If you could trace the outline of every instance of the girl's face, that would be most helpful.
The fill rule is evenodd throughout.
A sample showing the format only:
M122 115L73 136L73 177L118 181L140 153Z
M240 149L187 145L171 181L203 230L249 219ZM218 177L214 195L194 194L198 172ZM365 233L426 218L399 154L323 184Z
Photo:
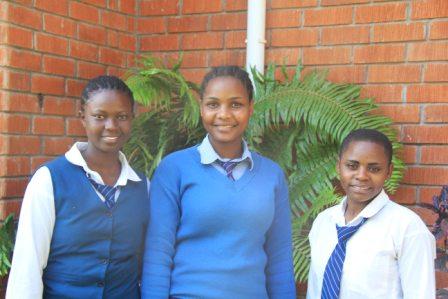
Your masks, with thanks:
M201 101L201 114L203 125L209 135L210 141L216 150L221 146L233 145L240 148L242 138L249 121L249 119L253 112L253 101L249 101L248 94L243 84L237 79L229 76L215 78L209 81L204 91L203 98Z
M342 155L337 165L337 169L342 187L346 193L348 201L358 205L365 206L377 195L381 192L385 181L390 177L393 167L389 162L383 147L379 144L367 141L352 141Z
M84 106L84 111L81 111L82 122L85 128L88 140L89 147L93 150L104 153L117 153L129 138L131 130L131 125L133 117L133 108L129 96L122 92L114 90L101 90L92 93Z

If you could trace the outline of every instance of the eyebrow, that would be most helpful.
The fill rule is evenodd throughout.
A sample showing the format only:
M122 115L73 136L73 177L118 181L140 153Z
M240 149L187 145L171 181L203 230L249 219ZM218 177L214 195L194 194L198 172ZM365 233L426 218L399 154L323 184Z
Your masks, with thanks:
M381 163L375 162L371 162L373 163L370 163L366 164L371 166L374 165L381 165ZM352 160L348 159L347 162L356 163L360 164L358 163L360 162L356 160Z
M212 96L206 96L208 97L204 97L204 99L217 100L221 99L220 98ZM230 97L227 99L234 100L241 99L244 97L236 96L232 96L234 97Z

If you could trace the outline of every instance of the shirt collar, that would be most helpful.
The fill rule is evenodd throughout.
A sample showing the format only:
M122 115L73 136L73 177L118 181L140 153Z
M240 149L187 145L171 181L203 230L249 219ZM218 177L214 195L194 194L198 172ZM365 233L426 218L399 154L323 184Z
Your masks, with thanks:
M210 164L218 160L225 162L229 161L229 159L221 158L216 152L210 142L207 134L200 145L197 148L200 154L201 162L203 164ZM242 140L243 146L243 153L241 157L236 159L231 160L235 162L240 162L245 160L249 162L251 171L253 168L253 161L251 153L249 149L245 140Z
M81 151L86 149L87 145L87 142L76 142L69 151L65 153L65 156L69 162L75 165L82 167L86 173L94 180L98 183L105 184L98 172L91 170L88 166L81 153ZM126 158L124 154L120 150L119 155L119 160L121 164L121 172L115 186L124 186L127 184L127 180L137 181L141 181L140 177L136 173L129 165Z
M384 189L351 221L347 225L355 225L359 223L362 218L370 218L377 214L389 201L389 198ZM347 204L347 197L345 196L341 202L334 210L333 218L337 224L341 225L345 225L345 218L344 216Z

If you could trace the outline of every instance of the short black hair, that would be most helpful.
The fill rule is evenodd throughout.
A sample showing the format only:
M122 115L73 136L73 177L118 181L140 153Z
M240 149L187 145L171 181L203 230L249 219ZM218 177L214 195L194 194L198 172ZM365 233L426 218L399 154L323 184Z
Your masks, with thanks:
M379 131L374 129L358 129L349 133L344 139L340 147L339 154L339 158L341 158L343 154L351 143L357 141L366 141L374 143L382 146L387 157L389 164L390 164L392 160L393 150L392 144L388 137Z
M134 107L134 99L133 94L129 87L119 78L115 76L110 76L102 75L104 76L99 76L90 80L87 84L82 93L82 105L86 104L89 99L91 94L103 90L116 90L122 92L128 96L132 107Z
M203 98L204 92L210 80L219 77L232 77L238 80L242 83L246 90L250 101L252 101L253 97L253 86L248 73L240 67L233 65L228 65L222 66L213 67L205 76L201 84L200 95L201 99Z

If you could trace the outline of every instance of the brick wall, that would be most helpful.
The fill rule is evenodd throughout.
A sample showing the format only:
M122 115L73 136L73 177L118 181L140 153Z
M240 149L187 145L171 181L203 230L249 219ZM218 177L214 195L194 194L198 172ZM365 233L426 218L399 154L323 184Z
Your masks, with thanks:
M183 72L189 79L199 82L208 67L228 63L244 65L245 59L246 18L247 0L86 0L82 1L62 0L20 0L0 2L0 219L10 212L19 210L21 197L31 172L43 162L66 151L75 139L84 134L76 115L81 91L87 79L103 73L121 74L134 64L136 55L149 52L165 58L176 58L181 50L184 54ZM410 205L420 202L428 202L448 180L448 6L447 0L390 1L385 0L267 0L266 63L287 64L292 69L299 59L304 63L306 72L316 68L329 70L329 79L336 82L353 82L363 86L362 93L364 97L375 97L380 106L380 111L394 120L401 139L405 144L403 156L408 166L403 185L395 197L399 202ZM429 222L433 217L428 212L415 208Z

